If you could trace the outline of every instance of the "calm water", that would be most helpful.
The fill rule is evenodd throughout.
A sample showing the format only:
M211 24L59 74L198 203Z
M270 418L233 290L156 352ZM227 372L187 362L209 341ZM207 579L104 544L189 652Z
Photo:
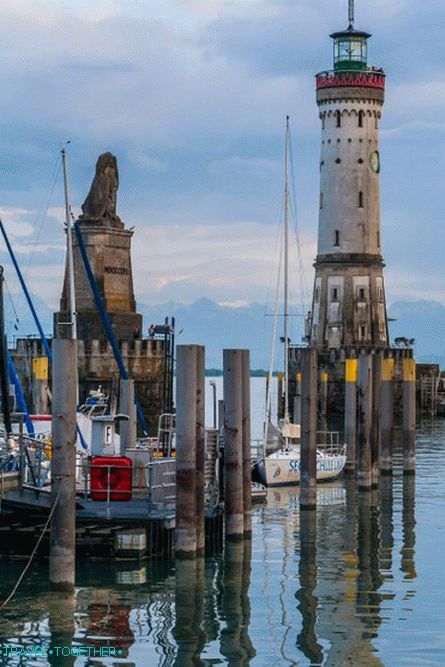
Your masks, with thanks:
M16 646L110 645L122 650L120 658L0 658L0 665L119 665L132 666L253 665L269 667L274 665L391 666L445 665L445 421L421 423L418 432L417 478L404 481L400 473L400 439L396 433L396 473L392 480L384 479L379 492L357 494L353 484L342 482L318 487L318 512L299 515L297 489L270 490L267 503L254 508L253 543L230 547L225 554L195 565L152 563L140 568L92 563L79 564L77 576L78 586L74 600L65 600L46 592L46 565L35 564L14 600L1 614L1 642ZM23 563L0 561L1 573L0 598L5 598L21 569ZM253 401L261 404L255 411L261 413L263 380L253 381Z

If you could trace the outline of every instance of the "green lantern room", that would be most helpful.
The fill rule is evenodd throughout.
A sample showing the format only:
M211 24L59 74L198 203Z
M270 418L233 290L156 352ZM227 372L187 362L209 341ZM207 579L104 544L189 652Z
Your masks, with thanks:
M369 33L355 30L351 25L346 31L338 32L329 35L334 41L334 71L340 72L343 71L362 71L367 69L367 41L371 36Z

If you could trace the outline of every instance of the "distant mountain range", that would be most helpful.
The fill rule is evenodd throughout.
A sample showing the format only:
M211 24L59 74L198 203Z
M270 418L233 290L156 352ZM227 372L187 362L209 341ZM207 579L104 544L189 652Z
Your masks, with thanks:
M206 368L222 368L222 348L249 348L251 352L251 368L269 368L273 323L272 311L266 309L264 305L256 303L238 307L219 304L207 298L202 298L190 304L181 304L170 302L159 305L138 304L138 311L144 315L145 335L150 324L163 322L165 317L176 317L177 344L193 343L206 345ZM415 338L415 348L417 360L438 363L445 367L445 306L436 301L395 301L389 308L390 326L391 339L400 336ZM6 299L6 319L9 338L35 333L36 328L25 304L20 307L17 332L14 328L15 318L9 299ZM52 329L52 312L40 298L33 297L35 307L41 319L44 331L50 333ZM291 317L291 338L293 343L300 343L303 330L303 316ZM281 367L280 359L276 357L275 368Z

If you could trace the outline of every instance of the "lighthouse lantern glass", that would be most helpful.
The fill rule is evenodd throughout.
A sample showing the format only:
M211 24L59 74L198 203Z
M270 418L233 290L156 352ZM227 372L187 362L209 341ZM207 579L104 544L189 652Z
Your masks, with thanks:
M363 37L359 37L355 35L342 35L334 40L334 70L362 70L367 68L367 39Z

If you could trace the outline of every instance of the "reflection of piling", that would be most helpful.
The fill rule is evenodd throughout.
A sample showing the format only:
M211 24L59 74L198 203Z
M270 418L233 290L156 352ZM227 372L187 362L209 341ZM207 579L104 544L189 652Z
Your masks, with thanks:
M298 607L302 617L302 627L296 642L298 649L307 657L311 664L322 664L323 660L322 648L317 640L316 628L317 616L317 598L314 594L317 584L316 547L316 512L302 510L300 514L300 555L298 568L299 572L300 587L295 596L299 602Z
M415 474L415 435L416 405L415 401L416 393L416 364L414 359L404 359L403 362L403 470L405 474Z
M381 401L380 399L381 413L380 427L381 433L381 446L380 469L382 474L391 475L393 467L392 447L393 427L393 411L394 389L393 379L394 379L394 358L382 358L381 379Z
M196 405L196 547L198 556L203 556L205 552L205 515L204 511L205 503L205 348L202 346L196 346L197 366Z
M380 474L380 448L381 444L380 440L381 400L381 355L375 354L372 358L372 370L371 423L370 435L371 437L371 481L374 488L378 486Z
M243 622L242 594L243 586L243 571L244 545L226 541L224 555L224 570L222 591L221 610L223 617L227 620L226 627L221 631L220 640L220 652L226 659L228 665L244 665L249 663L246 647L242 640Z
M358 487L361 489L370 489L372 485L370 436L372 393L372 356L367 354L363 354L359 356L358 371L358 472Z
M389 476L382 477L380 488L380 507L381 511L380 516L381 552L381 566L382 572L386 572L388 577L392 575L392 551L394 542L393 533L393 479Z
M52 486L52 502L55 507L51 522L50 543L50 559L49 576L51 587L57 590L73 591L75 580L75 468L76 464L75 453L76 432L77 364L77 340L57 338L53 338L52 436L52 457L51 464Z
M121 379L120 383L119 412L128 416L128 420L122 420L120 423L120 454L124 456L127 449L136 447L136 434L137 430L136 409L134 395L134 379Z
M296 391L294 401L294 424L301 424L301 386L302 376L301 372L296 372Z
M177 645L177 650L174 664L178 667L191 667L199 663L200 648L199 643L199 628L196 624L198 609L202 612L202 599L198 605L197 593L202 587L199 581L199 565L200 559L190 562L176 561L175 586L175 613L176 621L173 630L173 636Z
M193 558L196 554L196 513L197 509L196 498L196 407L197 385L197 347L190 345L177 346L176 408L176 526L175 530L176 554L177 558Z
M345 432L346 450L347 459L345 469L345 473L350 474L354 474L356 469L356 444L357 422L357 382L358 362L356 358L346 359L345 366L345 424L344 428Z
M75 613L75 596L71 593L64 594L52 593L48 600L48 626L51 637L51 647L54 647L53 652L47 655L48 664L52 667L74 667L77 658L71 652L75 631L74 615Z
M403 508L402 512L403 530L403 534L401 554L401 570L405 575L405 579L416 579L415 561L414 557L415 553L415 485L415 478L409 475L403 479Z
M316 455L317 433L317 393L318 363L317 352L315 348L307 348L302 351L302 405L301 438L300 485L300 508L316 508Z
M242 351L227 349L223 351L224 417L224 472L225 530L226 538L234 540L242 539L244 531L243 484L243 433L242 416L243 412L242 391Z
M249 350L242 350L242 447L243 469L243 503L244 525L244 536L249 537L252 532L252 523L251 512L252 508L251 467L251 410L250 383L250 355Z

